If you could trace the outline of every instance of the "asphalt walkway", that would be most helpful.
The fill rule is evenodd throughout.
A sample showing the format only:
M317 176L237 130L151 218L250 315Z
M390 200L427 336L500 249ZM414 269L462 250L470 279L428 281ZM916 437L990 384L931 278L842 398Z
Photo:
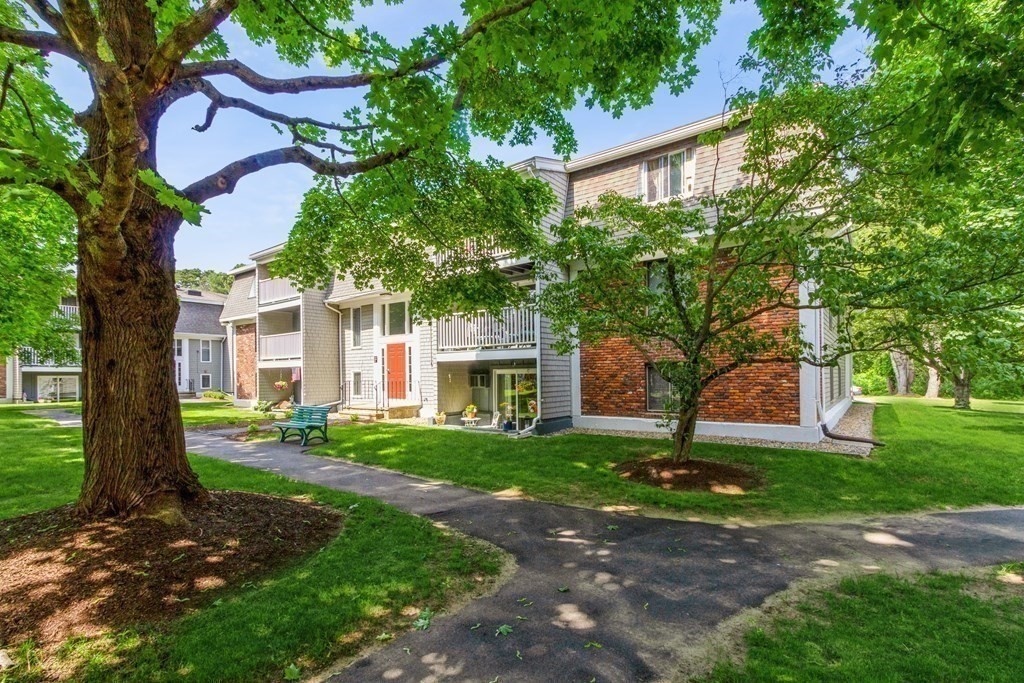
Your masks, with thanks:
M679 651L696 644L722 622L804 577L854 571L953 569L1024 559L1024 507L885 518L854 523L755 526L739 523L726 525L663 520L512 499L341 461L307 455L296 446L271 442L241 443L216 433L187 432L188 451L286 475L302 481L373 497L499 546L514 556L518 567L511 579L492 595L477 600L452 615L438 616L429 630L406 633L330 677L329 681L498 681L656 681L672 679ZM504 624L512 628L506 635L497 633Z

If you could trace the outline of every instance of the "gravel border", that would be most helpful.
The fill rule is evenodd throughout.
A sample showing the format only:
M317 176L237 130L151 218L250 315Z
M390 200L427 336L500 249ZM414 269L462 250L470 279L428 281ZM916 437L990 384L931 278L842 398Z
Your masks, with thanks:
M802 450L849 455L864 458L869 457L873 446L869 444L841 441L825 438L817 443L798 443L749 438L697 435L695 440L699 442L718 443L781 449ZM873 421L874 403L854 402L846 413L831 431L840 435L873 438ZM553 436L564 434L593 434L642 438L671 438L671 433L664 431L653 432L643 431L625 431L572 428L557 433Z

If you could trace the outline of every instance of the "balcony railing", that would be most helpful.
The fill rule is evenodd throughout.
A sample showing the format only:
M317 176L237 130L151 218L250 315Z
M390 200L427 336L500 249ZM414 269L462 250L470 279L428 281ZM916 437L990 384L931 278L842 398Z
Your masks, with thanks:
M485 312L478 312L454 315L437 321L437 346L439 352L527 347L536 345L535 323L535 313L531 308L505 308L498 317Z
M259 357L261 361L290 360L296 360L302 358L302 333L299 331L287 333L259 337Z
M273 278L259 281L259 301L261 305L280 302L299 297L300 293L286 278Z
M508 255L508 250L493 243L493 241L482 238L467 238L459 246L453 249L441 251L436 254L435 258L438 263L444 263L450 261L462 262L468 257L490 256L496 260Z
M77 318L79 313L79 309L77 305L59 305L59 315L66 318Z
M53 367L81 367L81 356L80 351L76 350L64 356L56 358L51 358L43 356L36 350L29 347L23 347L19 349L18 356L21 366Z

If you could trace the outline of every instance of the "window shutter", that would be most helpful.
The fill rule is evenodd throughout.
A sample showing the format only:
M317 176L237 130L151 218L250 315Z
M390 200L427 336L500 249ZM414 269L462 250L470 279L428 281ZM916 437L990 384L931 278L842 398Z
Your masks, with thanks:
M636 190L636 194L637 198L644 199L646 198L645 181L647 166L646 160L642 160L638 166L638 170Z

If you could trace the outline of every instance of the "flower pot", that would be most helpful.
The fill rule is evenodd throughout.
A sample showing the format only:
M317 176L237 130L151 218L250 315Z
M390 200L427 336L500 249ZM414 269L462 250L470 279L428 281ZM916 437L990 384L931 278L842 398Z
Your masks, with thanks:
M441 426L446 424L447 415L443 414L438 414L434 416L434 421L437 426Z
M504 431L514 431L515 429L515 424L511 421L508 421L504 422L503 427Z

